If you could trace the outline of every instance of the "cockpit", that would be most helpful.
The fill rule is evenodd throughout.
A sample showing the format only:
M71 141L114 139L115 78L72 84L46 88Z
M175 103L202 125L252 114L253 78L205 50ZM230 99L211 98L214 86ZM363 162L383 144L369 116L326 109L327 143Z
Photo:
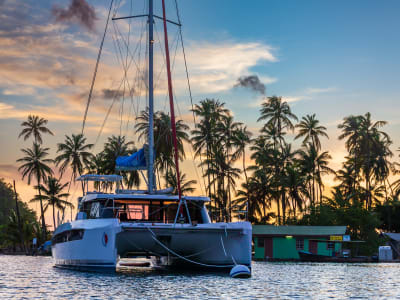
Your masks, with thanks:
M209 197L197 197L183 196L181 203L182 208L179 207L179 198L177 195L165 194L159 191L154 194L148 194L144 191L132 190L122 190L117 188L115 193L93 192L86 191L85 195L79 201L77 219L91 219L116 218L123 222L137 222L164 223L168 224L173 223L186 223L199 224L210 223L209 215L204 203L209 202ZM86 181L84 186L88 187L87 180L95 181L99 179L96 174L85 178L83 174L82 179ZM111 175L114 181L119 179L118 175ZM105 175L100 175L102 180L110 179Z

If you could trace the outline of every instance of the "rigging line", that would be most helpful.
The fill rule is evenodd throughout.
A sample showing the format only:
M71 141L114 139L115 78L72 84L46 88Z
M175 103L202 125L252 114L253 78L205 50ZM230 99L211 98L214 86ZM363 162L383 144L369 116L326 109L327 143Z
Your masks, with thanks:
M197 166L196 168L194 157L193 150L189 141L189 147L195 172L200 185L201 192L204 193L204 191L201 179L198 173ZM174 69L176 60L178 45L178 39L176 39L176 43L174 57L172 65L172 72ZM182 113L179 105L179 101L175 101L175 104L178 110L179 116L181 120L183 120L182 115ZM176 100L178 99L174 91L174 97ZM178 36L179 35L175 36L178 37Z
M192 92L189 75L186 57L185 47L184 47L182 30L182 26L179 26L178 31L179 29L179 33L181 44L183 54L185 69L187 82L191 104L193 120L193 124L195 128L196 126L196 117L195 117L193 101ZM205 180L205 174L202 160L201 155L199 156L200 160L200 166L203 178L203 182L205 188L206 185ZM175 5L177 14L178 24L182 24L179 11L177 0L175 0Z
M129 19L128 22L128 40L126 48L125 66L126 65L128 65L128 59L129 55L128 54L128 50L130 43L130 35L131 31L132 19ZM125 93L126 85L124 84L123 100L120 108L121 110L121 117L120 126L120 136L122 136L122 125L124 117L123 113L125 100ZM132 15L133 15L133 1L131 0L130 3L130 9L129 14ZM130 92L129 83L128 86L129 95L131 94ZM129 111L128 115L128 117L130 113ZM126 78L126 73L125 76Z
M134 57L136 53L138 46L137 46L132 54L129 48L128 50L131 58L131 62L133 62L136 68L140 71L140 69L135 60ZM126 45L126 42L121 33L119 29L118 25L116 25L114 26L116 30L121 38L122 42ZM142 75L144 76L140 78L145 82L147 88L147 83L145 79L145 74ZM115 24L117 23L112 23ZM118 42L119 44L119 39ZM130 67L130 64L129 65Z
M133 108L136 117L137 117L139 108L139 105L136 108L135 104L134 93L136 93L136 100L139 104L142 86L142 81L138 80L140 74L139 73L137 69L136 72L133 84L133 90L131 93L131 105L127 123L126 127L126 131L128 132L130 120L131 118L132 110ZM142 42L145 25L144 27L144 19L141 19L140 32L141 32L139 41L138 42L138 55L139 67L140 65L141 60ZM139 93L138 95L137 91L138 89Z
M113 5L113 1L115 0L111 0L110 6L106 23L104 32L100 46L94 72L91 85L89 94L85 111L82 126L81 134L83 135L84 130L88 111L92 96L95 81L102 50L104 43L105 38L109 22L111 12Z
M158 88L158 84L160 80L161 76L161 75L165 70L165 62L166 60L165 55L163 51L163 49L161 45L161 40L159 36L157 26L157 22L154 22L154 26L156 34L158 40L158 44L160 49L161 54L163 55L163 59L162 61L163 63L161 67L160 66L160 71L159 71L154 84L154 89L156 89ZM168 96L168 92L167 90L167 94Z
M162 46L161 45L161 40L158 34L157 26L155 21L155 31L159 42L160 48L160 52L162 53L163 57L163 64L161 68L160 67L160 72L158 73L157 78L155 82L155 90L160 82L160 79L163 72L165 72L165 68L164 68L166 64L165 52L162 50L164 50ZM172 44L172 49L176 43L177 46L178 42L178 35L175 35L175 37ZM167 101L168 94L168 90L167 92L166 101ZM164 102L164 111L165 109L166 104ZM176 57L176 52L175 55ZM175 58L174 59L175 61Z
M102 125L98 134L95 141L94 146L96 145L101 135L106 123L111 112L113 106L116 100L116 96L114 94L113 100L107 112L104 120L103 121ZM123 82L121 80L120 87L119 85L118 90L121 88Z
M116 44L118 47L118 52L116 48L116 52L122 57L119 59L124 70L124 76L122 80L123 80L124 84L124 92L125 90L125 84L128 85L128 90L131 91L132 89L127 76L129 68L130 68L132 61L134 61L134 59L133 55L129 63L129 64L126 65L122 62L124 61L120 43L118 38ZM120 110L121 121L120 128L120 135L122 130L122 128L121 130L122 122L123 111ZM136 54L138 47L138 45L133 53ZM117 25L116 28L114 25L114 30L117 31L118 29ZM120 33L121 38L123 39L122 35ZM123 108L123 103L122 105L122 110ZM143 37L143 33L142 36L140 37ZM124 97L123 102L125 99ZM125 96L125 91L124 94Z
M110 108L112 108L113 105L116 99L122 85L123 83L124 85L124 92L125 90L125 78L122 78L119 86L117 90L118 91L114 96L113 102ZM116 37L115 36L116 34L115 30L115 26L114 29L114 34L112 35L113 43L115 50L118 54L118 50L121 52L119 45L116 41ZM125 71L124 64L122 56L122 52L121 54L121 59L118 55L117 58L118 61L124 69ZM96 140L96 144L100 136L104 127L105 123L104 121L103 126L102 126L97 139ZM105 119L105 122L108 118L108 114ZM120 126L120 136L121 134L121 124ZM120 111L120 116L121 114L121 109ZM122 123L122 119L121 117L121 121ZM118 45L118 48L117 47Z
M172 63L171 70L171 72L173 72L175 68L176 56L177 56L178 42L178 35L176 35L174 41L172 45L172 47L175 47L174 56ZM174 97L177 99L175 94L174 93ZM177 105L177 100L175 104ZM167 101L167 98L166 99ZM165 110L165 107L164 108Z
M170 128L166 128L165 130L166 131L162 133L164 134L160 134L160 135L155 143L155 145L158 145L162 136L167 132L170 131ZM177 51L178 43L176 43L175 53L173 62L172 66L172 70L175 62L175 59ZM168 95L168 90L166 96L165 100L166 99L167 101ZM164 102L164 110L166 110L165 104ZM174 96L176 99L175 93ZM165 63L164 64L165 66Z

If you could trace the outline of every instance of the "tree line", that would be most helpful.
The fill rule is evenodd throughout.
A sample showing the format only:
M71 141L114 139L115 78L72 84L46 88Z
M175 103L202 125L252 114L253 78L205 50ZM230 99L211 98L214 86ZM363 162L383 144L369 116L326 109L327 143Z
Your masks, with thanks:
M204 99L194 106L192 111L197 121L192 129L180 119L176 122L179 158L185 160L184 143L190 144L201 169L207 195L212 199L209 208L213 221L231 221L236 218L246 218L253 223L266 224L349 225L353 237L364 238L373 231L363 228L366 219L373 230L378 227L391 231L400 229L396 216L399 211L398 198L400 191L400 179L391 181L399 172L398 163L391 161L393 154L390 148L392 142L388 134L382 131L386 121L373 121L370 113L345 117L338 127L341 131L338 140L344 140L347 154L341 169L335 171L328 166L332 156L322 148L323 140L329 138L326 127L321 125L315 114L306 115L299 119L292 111L289 104L280 97L274 96L265 99L261 106L258 118L260 129L257 135L253 136L244 123L237 122L224 103L214 99ZM47 209L52 208L53 226L57 225L55 214L58 210L64 219L66 209L74 206L68 199L71 184L78 176L88 173L122 175L126 188L139 187L141 183L139 171L116 171L115 159L119 156L129 155L137 151L135 144L124 136L113 135L107 139L100 153L91 153L94 145L89 143L83 134L66 135L64 141L57 144L57 156L53 159L49 158L49 148L43 147L43 135L53 134L47 126L48 120L36 116L30 116L22 125L20 136L26 141L33 137L32 146L21 150L24 156L17 160L23 179L27 178L28 184L34 183L37 194L31 201L40 203L41 240L46 240L48 230L43 216ZM176 189L175 167L173 158L172 135L169 115L163 112L156 112L154 117L155 163L155 174L158 188L172 186ZM148 111L144 110L137 118L135 129L138 140L146 143L148 128ZM182 173L181 178L184 193L193 192L197 184L196 180L190 180ZM337 184L329 190L325 190L324 175L333 175ZM299 140L301 144L296 150L294 140ZM63 177L69 168L70 178ZM294 133L294 138L290 139L288 135Z

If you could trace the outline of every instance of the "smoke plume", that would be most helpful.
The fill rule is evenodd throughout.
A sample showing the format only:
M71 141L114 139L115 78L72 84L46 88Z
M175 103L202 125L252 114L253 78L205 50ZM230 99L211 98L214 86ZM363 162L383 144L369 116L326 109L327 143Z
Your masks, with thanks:
M237 83L233 86L236 87L242 87L247 88L262 95L265 95L266 89L265 85L262 83L257 75L252 75L248 76L242 76L238 78Z
M68 8L62 8L55 6L53 7L52 12L58 22L66 22L77 21L88 29L94 32L94 23L97 18L94 8L87 3L86 0L72 0Z

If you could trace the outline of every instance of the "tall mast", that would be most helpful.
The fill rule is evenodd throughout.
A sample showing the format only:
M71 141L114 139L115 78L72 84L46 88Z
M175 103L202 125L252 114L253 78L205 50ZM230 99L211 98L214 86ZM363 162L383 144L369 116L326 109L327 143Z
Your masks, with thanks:
M153 46L154 42L153 35L153 27L154 23L153 12L153 0L149 0L149 14L148 18L149 26L149 62L148 60L149 68L148 73L149 79L148 77L149 91L149 126L148 135L149 151L148 174L148 190L150 194L154 192L154 117L154 105L153 76Z
M163 20L164 32L164 36L166 56L167 77L168 79L168 90L170 103L171 123L174 151L175 166L176 170L177 186L179 201L181 201L181 188L180 181L179 162L178 149L176 131L176 126L174 109L173 94L170 63L169 48L168 40L167 23L165 5L165 0L162 0ZM182 204L180 207L180 213L182 216Z

